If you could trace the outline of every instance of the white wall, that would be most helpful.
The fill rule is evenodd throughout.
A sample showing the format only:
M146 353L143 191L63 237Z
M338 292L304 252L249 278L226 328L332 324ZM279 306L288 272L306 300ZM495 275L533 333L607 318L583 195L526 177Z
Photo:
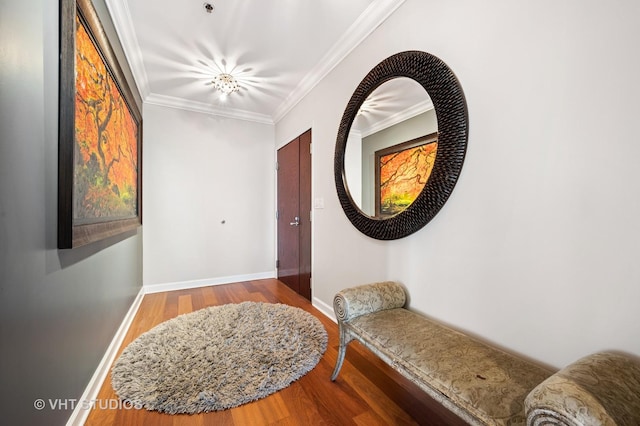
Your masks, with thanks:
M143 245L144 285L172 284L196 281L215 282L228 278L232 280L263 274L274 275L274 239L275 215L274 192L274 126L153 105L145 104L144 113L145 144L144 149L143 214L144 222Z
M458 0L449 2L408 0L276 126L276 143L282 142L302 128L314 125L314 197L324 197L325 209L315 211L314 229L313 292L317 304L331 304L333 294L341 288L374 280L395 279L405 284L410 295L410 307L543 363L559 367L589 353L604 349L616 349L640 355L640 261L640 180L637 173L640 150L637 122L640 112L640 56L638 52L640 4L634 0L609 2L576 0L527 2ZM458 76L467 98L470 121L469 148L459 183L442 211L422 231L401 240L383 243L362 235L349 223L338 203L333 180L334 144L341 115L354 89L370 69L390 54L413 49L427 51L443 59Z

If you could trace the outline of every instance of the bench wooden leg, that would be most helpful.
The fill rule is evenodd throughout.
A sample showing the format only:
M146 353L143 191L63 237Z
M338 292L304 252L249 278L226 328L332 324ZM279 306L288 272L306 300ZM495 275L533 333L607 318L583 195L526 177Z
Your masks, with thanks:
M348 344L350 339L347 341L346 334L344 328L340 322L339 324L339 334L340 338L339 349L338 355L333 373L331 377L331 381L335 381L341 369L345 357L347 344Z

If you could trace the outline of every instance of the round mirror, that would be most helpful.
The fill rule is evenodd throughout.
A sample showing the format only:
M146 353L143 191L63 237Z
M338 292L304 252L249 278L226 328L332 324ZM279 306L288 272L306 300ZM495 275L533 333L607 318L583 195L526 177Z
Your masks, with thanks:
M422 86L413 79L402 77L387 81L375 89L364 101L358 111L350 130L345 150L344 178L351 197L356 206L367 216L379 218L387 218L398 214L411 205L422 191L432 170L437 152L437 119L433 105L427 93Z
M409 51L391 56L373 68L356 89L346 108L341 121L336 142L334 169L337 192L344 212L355 227L370 237L383 240L402 238L422 228L436 215L449 197L458 179L465 156L468 133L468 118L465 98L456 77L443 61L425 52Z

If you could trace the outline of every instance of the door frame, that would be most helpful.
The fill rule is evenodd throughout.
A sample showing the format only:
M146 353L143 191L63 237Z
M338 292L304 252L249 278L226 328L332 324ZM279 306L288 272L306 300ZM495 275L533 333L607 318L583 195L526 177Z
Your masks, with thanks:
M278 207L278 173L277 166L279 150L303 135L308 132L310 133L310 176L309 199L310 203L308 216L304 216L310 221L309 237L310 241L310 250L309 254L310 258L310 300L313 301L314 291L313 280L314 258L314 235L315 231L314 220L314 207L313 202L314 186L315 178L314 180L313 141L312 125L308 129L303 131L296 136L286 138L284 142L277 143L274 152L274 237L274 266L276 266L279 254L278 250L279 248L278 221L277 215ZM278 274L278 268L274 267L274 275L277 280Z

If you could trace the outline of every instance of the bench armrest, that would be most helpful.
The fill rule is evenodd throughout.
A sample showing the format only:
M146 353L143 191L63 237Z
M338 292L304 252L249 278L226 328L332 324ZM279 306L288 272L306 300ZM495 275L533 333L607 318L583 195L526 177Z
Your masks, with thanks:
M378 311L404 307L406 300L406 295L404 289L398 284L394 282L388 281L384 282L363 285L351 288L345 289L337 293L334 298L334 311L339 322L347 322L356 317Z
M621 354L610 352L602 352L585 357L557 372L532 390L525 399L525 407L528 425L640 425L640 363L636 360Z

